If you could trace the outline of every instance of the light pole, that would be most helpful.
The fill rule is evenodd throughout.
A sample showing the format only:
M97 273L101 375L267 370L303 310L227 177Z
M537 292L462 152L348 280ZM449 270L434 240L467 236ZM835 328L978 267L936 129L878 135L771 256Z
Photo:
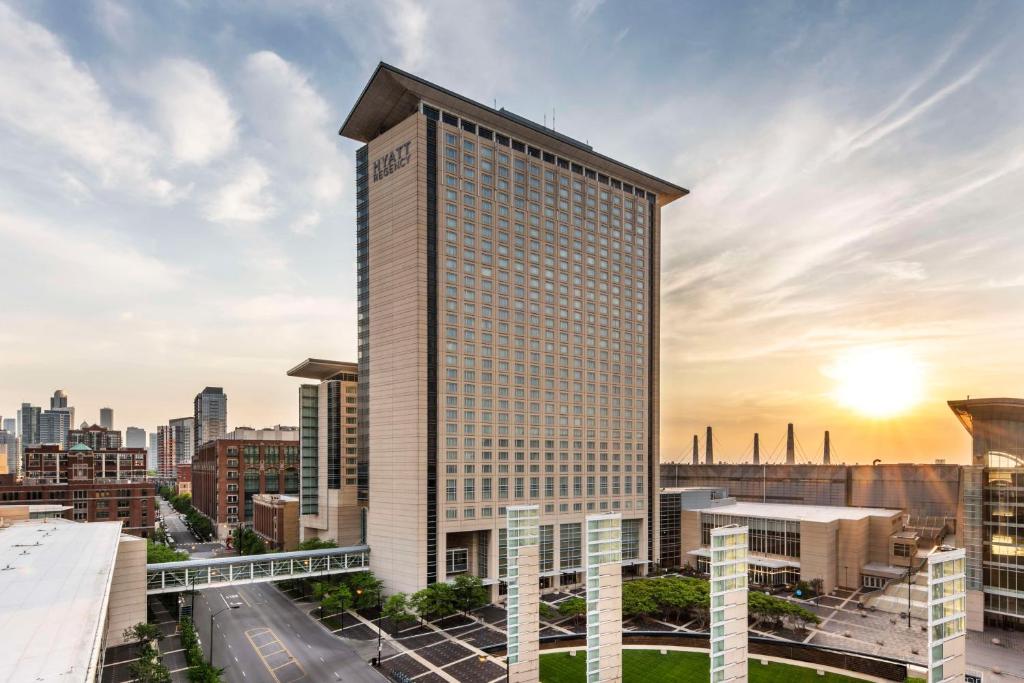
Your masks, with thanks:
M510 674L509 661L506 655L505 661L506 675L505 677L506 683L509 683L510 679ZM478 659L481 663L485 663L489 658L485 655L479 655Z
M381 621L382 617L382 597L380 591L378 590L377 602L378 612L377 622L378 630L378 643L376 665L379 668L381 664L382 652L382 625Z
M232 603L218 611L214 613L211 613L210 622L210 663L213 668L214 665L214 638L213 634L214 618L221 613L230 609L237 609L240 605L236 603Z

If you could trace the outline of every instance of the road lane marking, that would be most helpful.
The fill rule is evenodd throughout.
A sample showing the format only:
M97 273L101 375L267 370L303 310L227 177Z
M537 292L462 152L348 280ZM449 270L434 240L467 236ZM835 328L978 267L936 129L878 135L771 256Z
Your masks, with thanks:
M272 629L263 627L248 629L244 633L256 653L276 683L292 683L306 678L306 673L303 667L276 635ZM276 671L293 665L297 669L298 677L289 677L283 681ZM287 658L280 664L273 666L269 659L273 657L280 662L282 653ZM264 648L276 645L281 648L269 653L264 653ZM258 638L261 644L256 644Z

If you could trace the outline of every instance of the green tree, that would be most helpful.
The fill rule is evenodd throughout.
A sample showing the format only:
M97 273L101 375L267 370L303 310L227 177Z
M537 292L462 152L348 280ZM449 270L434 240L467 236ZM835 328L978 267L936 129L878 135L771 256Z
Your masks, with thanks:
M454 590L451 585L443 582L439 582L430 585L413 594L410 599L410 603L417 614L422 618L427 619L431 617L442 618L456 613L457 609Z
M548 603L540 600L539 607L539 616L542 620L549 621L553 621L559 617L559 612Z
M401 624L415 621L416 615L412 612L408 596L404 593L397 593L388 597L383 604L382 612L382 616L390 621L394 625L396 630L400 629Z
M233 531L234 541L234 546L239 555L254 555L263 554L267 552L266 546L263 540L252 530L239 527Z
M337 585L329 588L320 599L321 606L326 614L335 614L343 611L353 606L352 594L349 588L344 585Z
M123 632L123 639L128 642L148 642L154 640L161 640L163 635L155 624L140 622L133 626L125 629Z
M343 580L351 592L354 601L353 606L357 609L371 608L377 606L381 595L382 587L382 582L374 576L372 572L366 571L346 575Z
M571 597L558 604L558 613L565 618L571 618L574 624L578 624L581 617L586 614L586 602L583 598L577 597Z
M626 617L637 617L643 620L658 612L658 604L656 600L651 580L635 580L624 583L622 587L622 614Z
M311 538L301 542L296 549L305 551L334 548L338 547L334 541L315 538Z
M186 560L190 557L187 552L174 550L165 545L154 543L151 539L147 539L147 564L173 562Z
M137 683L171 683L171 676L169 670L160 660L158 651L147 642L141 649L139 656L129 667L129 673Z
M469 613L473 610L487 605L489 601L489 593L479 577L462 573L454 579L452 586L454 594L456 608L465 613Z

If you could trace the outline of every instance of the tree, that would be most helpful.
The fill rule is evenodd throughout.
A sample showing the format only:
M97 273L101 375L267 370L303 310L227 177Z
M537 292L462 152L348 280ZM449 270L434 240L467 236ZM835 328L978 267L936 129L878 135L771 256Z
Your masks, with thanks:
M413 594L410 599L412 607L421 618L437 617L442 618L454 614L457 610L454 590L451 585L443 582L439 582L430 585Z
M405 593L396 593L385 600L382 610L382 616L395 625L395 629L398 630L401 624L414 621L416 617L411 608L408 597Z
M354 609L365 609L377 606L381 595L382 587L382 582L374 576L372 572L366 571L347 575L343 580L352 594Z
M142 648L138 658L129 665L129 673L136 683L171 683L171 675L166 666L160 661L158 651L147 642Z
M239 555L254 555L263 554L267 552L266 546L263 540L252 530L239 527L234 530L234 546Z
M454 579L452 586L454 594L456 608L465 613L469 613L473 610L487 605L489 601L489 592L483 585L482 580L476 576L465 574L461 574Z
M624 583L622 587L622 615L628 617L638 617L644 620L658 611L658 604L655 599L651 580L637 580Z
M540 600L539 607L539 616L542 620L549 621L553 621L559 617L559 612L548 603Z
M565 600L558 605L558 613L565 618L572 618L575 625L579 623L580 618L586 614L586 602L583 598L577 597L572 597Z
M125 629L123 632L123 640L130 642L148 642L154 640L161 640L164 636L156 625L144 622L139 622L133 626Z
M823 579L819 578L815 578L810 581L810 586L815 596L819 596L823 594L824 590L824 584Z
M183 551L176 551L165 545L154 543L151 539L147 539L147 563L153 564L158 563L173 562L187 560L189 557L188 553Z
M327 614L335 614L343 611L347 608L353 605L352 594L348 587L344 585L332 587L320 598L320 602L323 609Z
M309 538L298 545L297 549L305 551L334 548L338 547L334 541L315 538Z

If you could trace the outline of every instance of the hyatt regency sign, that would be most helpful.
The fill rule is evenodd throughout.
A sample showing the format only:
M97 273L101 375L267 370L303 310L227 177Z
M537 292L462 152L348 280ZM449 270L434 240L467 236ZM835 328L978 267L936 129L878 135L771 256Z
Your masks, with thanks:
M377 181L387 177L406 165L410 162L411 158L410 150L411 142L407 142L400 145L393 150L377 159L373 163L373 181Z

